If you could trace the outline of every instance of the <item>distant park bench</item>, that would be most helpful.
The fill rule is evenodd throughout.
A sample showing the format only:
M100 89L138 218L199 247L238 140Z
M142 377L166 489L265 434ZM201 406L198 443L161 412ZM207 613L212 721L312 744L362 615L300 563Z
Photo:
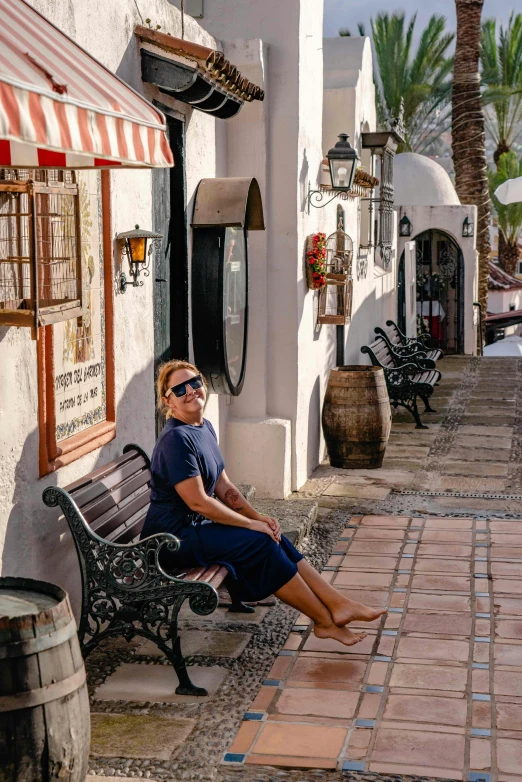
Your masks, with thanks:
M374 328L375 333L386 339L394 350L401 355L409 355L413 352L425 352L427 358L436 361L443 357L443 352L439 349L430 349L424 342L430 339L430 335L420 335L415 338L408 338L402 333L394 321L388 319L385 330L380 327Z
M435 367L434 361L427 358L425 352L417 351L404 356L396 352L387 339L380 335L375 341L368 346L362 346L361 351L369 356L373 365L382 368L385 376L390 403L396 408L401 405L411 413L416 423L416 428L428 428L421 421L417 405L417 396L423 400L425 407L425 412L437 412L429 405L429 398L433 393L434 386L440 380L441 374Z
M196 687L190 680L182 653L178 629L178 614L186 598L194 614L205 615L212 613L218 605L218 589L229 573L222 565L189 569L176 575L170 575L162 570L157 558L162 550L173 552L179 549L179 540L169 533L158 534L139 540L150 501L150 459L138 445L130 444L123 449L123 455L64 488L50 487L43 491L43 500L48 507L60 507L69 525L79 558L82 580L82 609L79 627L79 637L84 658L105 638L122 634L129 642L137 634L154 642L172 663L180 683L175 693L185 695L207 695L206 689Z

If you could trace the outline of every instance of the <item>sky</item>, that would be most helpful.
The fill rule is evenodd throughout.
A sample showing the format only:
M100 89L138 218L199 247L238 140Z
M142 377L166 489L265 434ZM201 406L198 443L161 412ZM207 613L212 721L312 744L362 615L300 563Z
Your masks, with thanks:
M370 18L383 10L390 12L401 9L405 10L408 18L416 11L418 12L416 29L423 29L433 12L444 15L448 20L448 27L455 29L455 5L454 0L438 0L434 2L430 0L325 0L324 7L324 37L332 37L337 36L340 27L347 27L351 29L353 34L357 34L357 25L359 21L364 22L368 32L370 25ZM520 10L519 0L485 0L483 11L483 19L496 16L506 22L511 11L514 7Z

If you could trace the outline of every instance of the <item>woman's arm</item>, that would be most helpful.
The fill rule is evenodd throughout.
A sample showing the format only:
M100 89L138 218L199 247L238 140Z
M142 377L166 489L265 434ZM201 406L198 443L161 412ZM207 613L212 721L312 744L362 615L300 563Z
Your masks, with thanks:
M281 539L280 526L276 519L259 513L250 504L235 485L231 482L224 469L217 482L215 489L216 496L226 505L233 510L249 519L260 521L270 526L275 533L278 539Z
M268 524L260 520L247 518L235 510L223 504L218 500L207 495L204 488L201 476L195 476L176 484L175 488L179 495L190 509L215 522L226 525L246 528L267 534L277 542L279 537Z

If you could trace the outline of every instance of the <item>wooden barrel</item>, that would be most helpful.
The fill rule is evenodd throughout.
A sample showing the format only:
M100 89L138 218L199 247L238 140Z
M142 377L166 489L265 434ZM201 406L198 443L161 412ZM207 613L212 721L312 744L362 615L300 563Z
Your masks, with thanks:
M322 417L323 430L331 465L335 467L352 469L361 468L381 468L391 427L391 410L383 371L380 367L358 366L341 366L331 370L324 401Z
M90 738L90 717L84 665L80 650L75 623L67 595L63 590L52 584L28 579L0 577L0 782L84 782L87 773Z

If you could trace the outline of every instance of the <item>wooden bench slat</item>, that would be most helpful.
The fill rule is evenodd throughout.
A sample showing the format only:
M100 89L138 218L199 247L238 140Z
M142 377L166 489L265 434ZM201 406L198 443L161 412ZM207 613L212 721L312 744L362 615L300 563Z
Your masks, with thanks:
M109 492L135 474L141 471L148 466L142 456L138 456L125 464L117 468L109 474L100 478L94 483L79 490L73 495L76 503L81 509L99 497L105 492Z
M204 580L216 589L220 586L227 576L229 571L222 565L210 579L205 578Z
M105 475L106 475L121 465L136 458L138 453L135 451L129 451L117 459L96 469L92 472L70 484L68 486L64 487L66 491L72 494L82 487L94 482Z
M109 537L113 543L124 544L131 542L140 535L143 528L147 511L142 514L133 522L129 526L117 531L113 537Z
M107 491L98 498L93 504L88 507L82 507L82 513L86 519L90 522L110 510L118 506L126 498L148 483L150 479L150 474L148 470L144 470L132 478L121 484L111 492Z
M96 517L90 525L92 530L101 537L105 537L137 513L146 506L148 511L148 506L150 502L150 490L147 490L131 500L131 501L122 507L116 506L105 513L101 517ZM86 514L84 514L88 522Z
M187 570L185 576L185 580L198 581L201 577L207 570L205 567L199 566L201 567L194 568Z

